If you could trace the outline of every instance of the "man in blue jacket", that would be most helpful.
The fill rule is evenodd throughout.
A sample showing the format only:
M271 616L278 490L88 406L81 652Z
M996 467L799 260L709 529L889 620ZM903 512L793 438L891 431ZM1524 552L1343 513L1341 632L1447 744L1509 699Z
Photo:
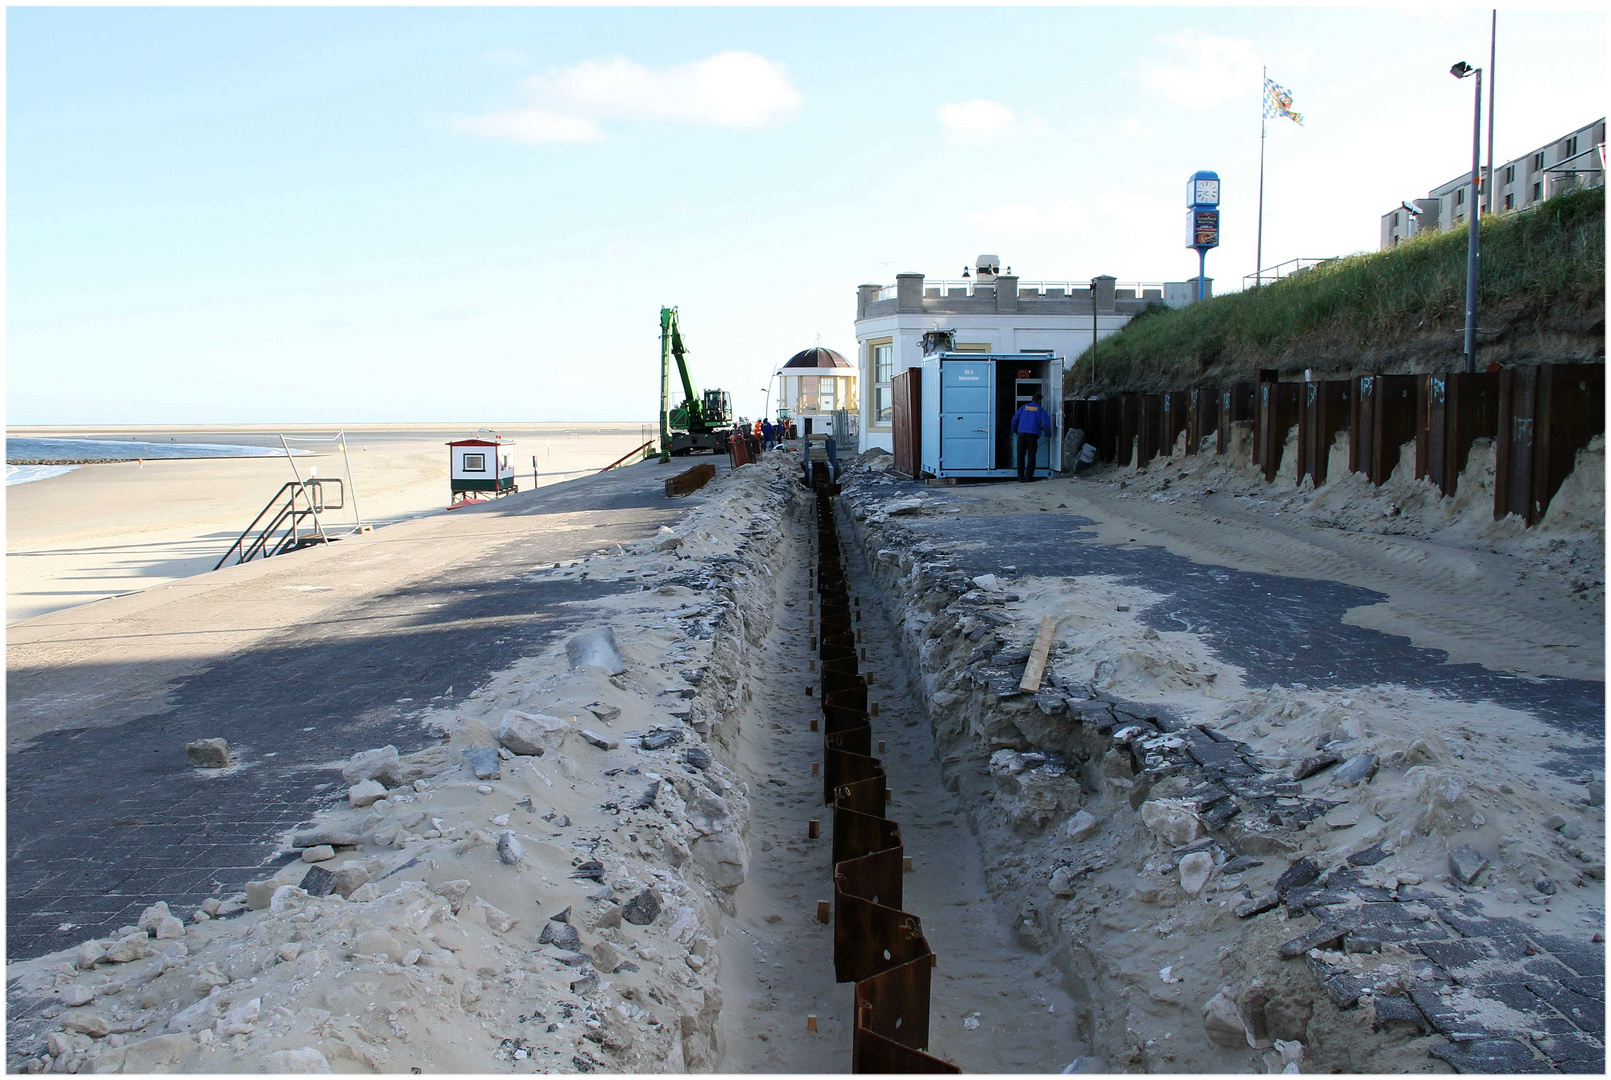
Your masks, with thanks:
M1011 429L1016 435L1016 458L1017 478L1019 482L1028 482L1037 479L1034 475L1039 436L1051 434L1052 428L1050 418L1042 402L1042 394L1036 393L1031 400L1020 407L1012 418Z

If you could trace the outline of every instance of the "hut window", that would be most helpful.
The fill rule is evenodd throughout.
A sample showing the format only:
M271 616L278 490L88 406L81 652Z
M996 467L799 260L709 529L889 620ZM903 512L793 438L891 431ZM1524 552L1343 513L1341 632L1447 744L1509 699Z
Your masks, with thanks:
M815 412L818 408L818 376L801 376L799 380L798 398L797 407L801 412Z
M485 453L465 453L463 460L463 467L465 472L482 472L486 471L485 459Z

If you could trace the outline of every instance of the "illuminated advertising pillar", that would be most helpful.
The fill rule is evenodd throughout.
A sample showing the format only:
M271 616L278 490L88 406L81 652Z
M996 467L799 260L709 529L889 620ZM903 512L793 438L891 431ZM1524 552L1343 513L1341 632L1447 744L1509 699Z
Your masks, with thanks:
M1196 250L1199 255L1199 268L1197 301L1204 299L1206 288L1206 253L1219 245L1220 227L1220 181L1216 173L1209 171L1197 171L1188 182L1188 215L1187 246Z

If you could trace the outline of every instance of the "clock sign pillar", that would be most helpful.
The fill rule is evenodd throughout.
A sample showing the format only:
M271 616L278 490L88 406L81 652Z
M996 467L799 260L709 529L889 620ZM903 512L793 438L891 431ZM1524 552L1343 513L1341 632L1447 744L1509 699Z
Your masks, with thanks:
M1187 246L1196 250L1199 255L1199 268L1197 301L1203 300L1206 289L1206 255L1209 249L1219 246L1220 222L1219 208L1220 198L1220 180L1215 172L1201 170L1193 174L1188 183L1188 215Z

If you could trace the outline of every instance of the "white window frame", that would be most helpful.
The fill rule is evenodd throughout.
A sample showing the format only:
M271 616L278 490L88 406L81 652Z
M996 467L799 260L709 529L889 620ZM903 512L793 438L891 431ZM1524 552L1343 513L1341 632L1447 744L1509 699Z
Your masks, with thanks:
M486 456L484 452L478 453L466 452L463 456L463 472L486 472Z
M896 372L895 367L897 360L894 339L890 338L876 339L868 341L868 370L875 390L870 403L869 429L892 430L893 416L893 401L892 380ZM881 373L880 350L887 350L887 361ZM887 416L881 419L880 413L884 411L887 402Z

